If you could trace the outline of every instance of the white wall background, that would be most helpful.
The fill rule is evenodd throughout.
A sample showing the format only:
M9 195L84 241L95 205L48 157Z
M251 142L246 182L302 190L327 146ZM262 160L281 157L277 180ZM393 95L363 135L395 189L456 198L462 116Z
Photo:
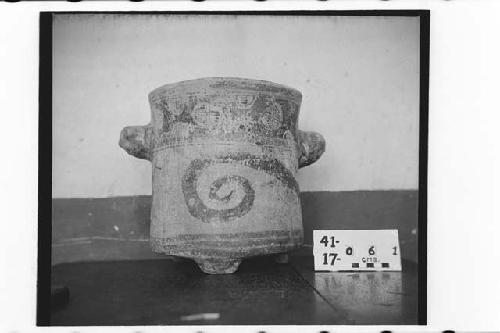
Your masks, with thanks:
M99 197L151 194L151 170L149 162L136 159L126 154L117 144L122 126L148 124L150 117L147 93L158 86L182 80L211 76L236 76L268 80L294 87L304 93L299 126L302 130L314 130L323 134L327 142L327 151L317 163L300 171L299 182L302 190L353 190L416 189L418 181L419 53L419 18L389 17L357 17L201 16L197 17L175 16L58 15L54 22L53 38L53 197Z

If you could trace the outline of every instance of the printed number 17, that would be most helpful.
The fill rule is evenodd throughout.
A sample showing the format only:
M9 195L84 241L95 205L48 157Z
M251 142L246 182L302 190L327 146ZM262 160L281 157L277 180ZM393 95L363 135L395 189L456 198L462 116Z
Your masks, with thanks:
M333 259L332 259L330 264L333 266L334 266L334 263L336 259L337 255L336 253L324 253L323 256L323 265L327 265L328 263L328 256L333 256Z

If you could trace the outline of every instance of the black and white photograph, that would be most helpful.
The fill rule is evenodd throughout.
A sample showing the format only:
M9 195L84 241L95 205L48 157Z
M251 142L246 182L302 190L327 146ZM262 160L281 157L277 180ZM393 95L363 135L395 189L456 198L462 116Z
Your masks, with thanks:
M51 130L51 212L50 249L50 313L41 324L55 326L218 325L425 325L425 226L428 51L429 11L315 12L66 13L42 13L41 52L52 60L40 84L50 83L51 110L40 109Z
M0 119L3 141L0 168L0 296L0 332L59 332L292 333L389 333L500 332L498 266L500 260L499 223L500 154L498 80L500 76L500 2L467 0L403 1L357 0L177 1L12 1L0 2Z

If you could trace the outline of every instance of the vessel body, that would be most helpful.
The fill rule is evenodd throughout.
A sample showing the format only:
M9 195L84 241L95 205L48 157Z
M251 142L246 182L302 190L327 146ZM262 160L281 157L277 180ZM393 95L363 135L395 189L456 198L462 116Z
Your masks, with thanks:
M297 123L302 97L298 90L271 82L237 78L206 78L165 85L149 93L152 122L145 126L127 127L122 131L120 145L131 154L151 161L153 178L150 238L152 249L156 252L195 260L203 271L210 273L233 273L243 258L260 255L285 253L301 246L303 239L300 198L300 191L296 178L298 169L315 161L324 150L324 140L318 133L298 131Z

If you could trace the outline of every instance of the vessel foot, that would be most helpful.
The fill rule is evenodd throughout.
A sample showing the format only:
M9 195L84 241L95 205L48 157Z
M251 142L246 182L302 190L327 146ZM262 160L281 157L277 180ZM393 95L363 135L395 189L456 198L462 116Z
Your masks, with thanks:
M289 263L289 255L286 253L282 253L274 255L274 259L276 263L281 264L285 264Z
M238 268L241 262L241 259L227 259L209 260L206 259L202 260L195 260L198 265L203 272L209 274L230 274L235 272Z

